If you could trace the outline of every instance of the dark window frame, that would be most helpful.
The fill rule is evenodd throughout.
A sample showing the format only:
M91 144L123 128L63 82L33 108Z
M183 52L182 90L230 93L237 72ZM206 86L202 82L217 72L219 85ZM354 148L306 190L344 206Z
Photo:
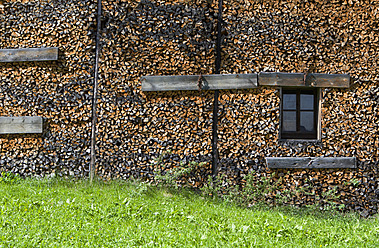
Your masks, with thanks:
M280 140L318 140L319 136L319 122L320 118L319 107L319 102L320 96L319 89L315 88L295 87L283 87L281 89L280 120ZM312 132L302 131L300 124L300 112L313 112L314 126L314 131ZM291 112L296 112L296 131L291 132L287 131L283 131L283 121L284 111ZM313 110L300 110L300 94L312 94L314 97L314 106ZM296 110L290 109L284 109L284 99L283 94L296 94Z

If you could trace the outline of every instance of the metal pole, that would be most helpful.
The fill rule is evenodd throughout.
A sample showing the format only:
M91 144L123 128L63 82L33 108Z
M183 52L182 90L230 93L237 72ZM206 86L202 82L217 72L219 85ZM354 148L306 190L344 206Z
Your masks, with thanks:
M217 131L218 119L219 97L219 90L215 90L214 93L213 117L212 134L212 175L214 179L217 175L218 165L218 151L217 144L218 140ZM223 1L219 0L219 4L217 30L216 53L215 74L220 74L221 60L221 47L222 39L221 35L222 29L222 11Z
M90 159L91 157L89 170L90 172L90 183L92 184L93 179L94 177L96 166L96 153L95 149L96 145L96 137L97 109L97 99L98 77L98 69L100 49L100 37L101 25L102 5L101 0L98 0L97 3L98 3L97 12L97 21L96 44L96 52L95 59L94 78L93 93L92 110L92 114L91 137L91 144Z

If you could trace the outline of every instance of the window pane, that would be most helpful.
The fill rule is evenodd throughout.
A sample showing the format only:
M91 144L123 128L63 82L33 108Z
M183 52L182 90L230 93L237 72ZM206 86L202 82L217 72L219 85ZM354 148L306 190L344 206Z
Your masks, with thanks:
M300 115L300 131L305 132L303 131L312 132L315 130L314 125L314 112L301 112Z
M289 132L294 131L296 131L296 112L292 111L283 111L283 123L282 127L283 131Z
M314 95L305 94L301 94L300 97L300 110L313 110L314 108Z
M283 94L283 109L288 110L295 110L296 108L296 94Z

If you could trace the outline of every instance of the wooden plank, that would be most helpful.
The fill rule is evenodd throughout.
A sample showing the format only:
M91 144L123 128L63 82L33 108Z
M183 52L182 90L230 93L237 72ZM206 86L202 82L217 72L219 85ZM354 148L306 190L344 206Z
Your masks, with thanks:
M52 48L37 48L15 49L0 49L0 62L15 62L36 61L44 61L57 60L58 58L58 48L54 47Z
M165 91L188 90L199 90L198 82L199 78L199 75L189 75L187 76L145 76L141 78L142 84L142 91ZM213 75L202 75L202 83L201 90L237 89L248 89L257 87L257 74L236 74L228 75L222 74L218 75L217 74Z
M301 73L272 73L260 72L258 76L258 84L264 86L304 86L304 75Z
M311 73L307 74L301 73L284 73L276 72L272 73L262 72L258 74L258 84L264 86L283 86L306 87L323 87L346 88L350 88L350 76L346 74L331 74Z
M322 168L356 168L356 157L266 157L266 162L269 168L299 168L303 169Z
M42 133L42 129L43 123L42 117L36 116L25 116L21 117L0 117L0 134L10 134L31 133Z

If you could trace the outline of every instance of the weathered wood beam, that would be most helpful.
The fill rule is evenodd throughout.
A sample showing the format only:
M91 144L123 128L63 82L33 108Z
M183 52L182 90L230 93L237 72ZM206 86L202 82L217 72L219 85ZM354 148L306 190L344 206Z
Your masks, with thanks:
M43 123L42 117L36 116L25 116L21 117L0 117L0 134L11 134L32 133L42 133L42 129Z
M165 91L188 90L199 90L199 75L189 75L187 76L145 76L141 78L142 84L142 91ZM257 87L257 74L234 74L230 75L216 74L214 75L203 75L201 82L201 90L237 89L248 89Z
M274 73L261 72L258 76L258 84L264 86L294 86L301 87L299 86L308 87L325 87L346 88L350 88L350 76L346 74L332 74L310 73L307 74L303 73L288 73L272 72Z
M201 90L208 90L233 89L244 89L255 88L259 86L307 87L323 87L346 88L350 88L350 76L346 74L329 74L311 73L307 74L301 73L284 73L276 72L272 73L262 72L258 74L242 74L220 75L206 75L202 76ZM187 76L146 76L141 78L142 84L142 91L164 91L187 90L199 90L199 75L189 75Z
M297 168L301 169L334 168L356 168L356 157L266 157L266 162L269 168Z
M0 49L0 62L15 62L36 61L44 61L57 60L58 58L58 48L54 47L52 48L37 48L15 49Z

